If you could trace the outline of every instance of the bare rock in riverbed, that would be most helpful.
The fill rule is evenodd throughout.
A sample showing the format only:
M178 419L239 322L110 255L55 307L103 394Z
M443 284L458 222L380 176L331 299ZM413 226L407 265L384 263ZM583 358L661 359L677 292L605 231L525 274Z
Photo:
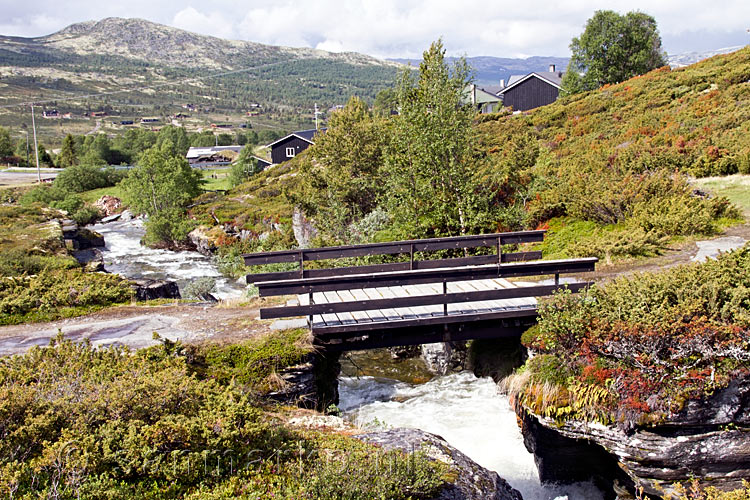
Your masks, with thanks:
M93 205L101 211L106 218L121 211L122 203L120 199L116 197L108 195L104 195L98 200Z
M479 465L457 449L452 447L442 437L417 429L396 428L387 431L370 433L354 436L356 438L382 447L387 450L398 449L407 452L423 451L430 459L447 464L456 474L455 481L446 484L437 496L432 500L522 500L521 493L514 489L502 478L496 472L490 471Z
M131 287L134 291L138 301L143 301L163 298L172 299L177 299L181 298L179 289L176 283L170 281L162 280L141 279L132 281Z

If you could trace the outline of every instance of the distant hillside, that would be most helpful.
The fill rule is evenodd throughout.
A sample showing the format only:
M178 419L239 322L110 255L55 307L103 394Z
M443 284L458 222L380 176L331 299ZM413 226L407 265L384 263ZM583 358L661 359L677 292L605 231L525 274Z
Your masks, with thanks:
M717 55L727 54L738 51L743 48L743 46L736 46L732 47L727 47L709 51L691 52L684 53L673 55L669 55L668 60L670 66L674 68L684 67Z
M371 100L378 91L393 84L398 64L355 53L331 53L313 49L270 46L246 41L231 41L185 31L139 19L108 18L101 21L91 21L72 25L54 34L38 38L0 37L0 105L33 99L40 100L102 92L112 92L123 88L180 83L134 93L114 94L103 98L62 101L49 105L65 112L106 111L110 114L129 118L147 115L169 115L186 103L207 114L213 113L209 121L233 114L243 115L251 108L265 119L293 127L295 122L308 118L315 102L323 109L343 103L353 94ZM13 114L19 110L0 110L0 124L13 125ZM229 75L197 81L193 79L227 71L239 71Z
M527 58L504 58L488 56L477 56L475 57L467 57L467 61L474 70L475 82L481 86L498 86L501 79L507 81L511 75L522 74L538 71L548 71L550 65L554 64L559 71L564 71L568 64L569 58L536 56ZM388 59L391 61L418 67L422 59ZM445 59L451 64L458 58L452 57Z

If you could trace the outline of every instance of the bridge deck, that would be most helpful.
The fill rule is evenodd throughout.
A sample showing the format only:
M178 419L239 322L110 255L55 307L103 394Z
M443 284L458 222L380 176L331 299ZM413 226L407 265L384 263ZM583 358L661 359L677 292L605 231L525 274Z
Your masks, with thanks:
M312 320L312 331L319 334L407 327L411 325L422 325L459 322L470 320L530 316L536 314L537 300L532 297L517 298L407 307L389 308L313 315ZM313 304L324 304L367 300L390 299L419 296L443 295L443 283L427 283L421 284L316 292L312 294ZM449 282L445 284L447 293L472 292L491 290L510 289L532 284L514 283L502 278ZM297 297L300 306L309 305L309 294L302 294Z

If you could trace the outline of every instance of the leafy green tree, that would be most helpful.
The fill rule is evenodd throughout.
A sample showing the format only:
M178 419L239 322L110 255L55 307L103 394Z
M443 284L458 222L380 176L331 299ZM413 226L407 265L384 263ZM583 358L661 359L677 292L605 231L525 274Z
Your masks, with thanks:
M124 161L131 163L135 162L140 154L151 147L156 143L157 137L157 133L147 130L134 128L128 130L125 134L114 139L112 148L116 148L122 156Z
M262 170L257 158L253 154L253 149L250 145L242 149L236 161L232 166L229 176L231 186L234 187L244 182L254 175Z
M374 210L383 191L383 185L379 172L383 159L383 150L387 136L385 122L381 119L374 119L365 101L353 96L343 109L332 114L329 120L327 133L317 135L316 143L310 150L310 160L301 162L300 173L300 190L291 196L296 204L309 216L315 218L317 227L329 236L341 242L349 242L349 226Z
M397 87L400 115L394 120L392 137L386 149L384 161L386 189L383 198L385 206L395 225L395 236L414 237L466 234L486 224L488 196L475 173L471 160L473 141L472 123L477 113L470 104L464 104L464 92L471 80L469 67L464 58L457 60L451 69L444 60L445 51L441 40L437 40L425 53L417 75L405 69L400 76Z
M14 149L9 130L4 127L0 127L0 156L12 156L14 153Z
M157 133L156 144L160 145L166 141L170 141L173 145L176 151L184 155L186 154L190 146L190 140L183 127L167 126L164 127Z
M192 147L208 147L216 145L217 140L212 131L207 130L200 133L192 135L190 143Z
M45 164L54 167L54 162L51 156L46 149L44 145L40 143L38 146L38 150L39 160L40 164Z
M28 164L28 160L30 159L32 152L31 146L29 144L26 137L22 138L17 141L15 151L15 155L23 159L23 164Z
M287 135L287 133L282 131L278 131L266 129L258 132L258 144L262 144L265 145L273 142Z
M398 96L395 89L391 88L386 88L388 89L381 90L376 96L373 107L374 113L379 116L389 116L398 110Z
M145 240L149 244L165 243L170 244L184 240L191 227L191 223L184 215L184 208L194 197L200 194L203 181L200 172L192 169L183 155L179 154L174 145L168 140L145 151L140 157L137 165L120 184L124 188L126 203L134 210L148 215Z
M221 133L216 137L217 145L220 146L224 146L233 145L233 136L227 133Z
M58 161L58 165L63 168L72 166L78 164L77 154L75 146L75 140L71 134L68 134L64 139Z
M666 64L666 53L662 50L661 39L654 18L642 12L629 12L622 16L612 10L595 11L594 16L588 20L581 36L573 39L570 45L572 55L562 85L566 93L571 94L596 89L605 84L619 83L636 75L645 73Z

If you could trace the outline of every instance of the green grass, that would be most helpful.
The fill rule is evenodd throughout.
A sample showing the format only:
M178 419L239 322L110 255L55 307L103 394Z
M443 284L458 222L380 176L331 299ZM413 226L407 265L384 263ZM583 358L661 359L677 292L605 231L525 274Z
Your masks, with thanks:
M708 177L694 180L693 183L701 189L706 191L715 196L724 196L739 208L743 212L745 216L750 216L750 175L737 174L724 177Z
M93 203L100 199L101 197L106 195L113 196L122 200L124 192L119 185L118 185L108 187L96 189L80 193L81 198L85 201L89 203Z
M231 187L229 180L230 169L209 169L202 171L203 178L207 183L202 187L207 190L229 190Z

